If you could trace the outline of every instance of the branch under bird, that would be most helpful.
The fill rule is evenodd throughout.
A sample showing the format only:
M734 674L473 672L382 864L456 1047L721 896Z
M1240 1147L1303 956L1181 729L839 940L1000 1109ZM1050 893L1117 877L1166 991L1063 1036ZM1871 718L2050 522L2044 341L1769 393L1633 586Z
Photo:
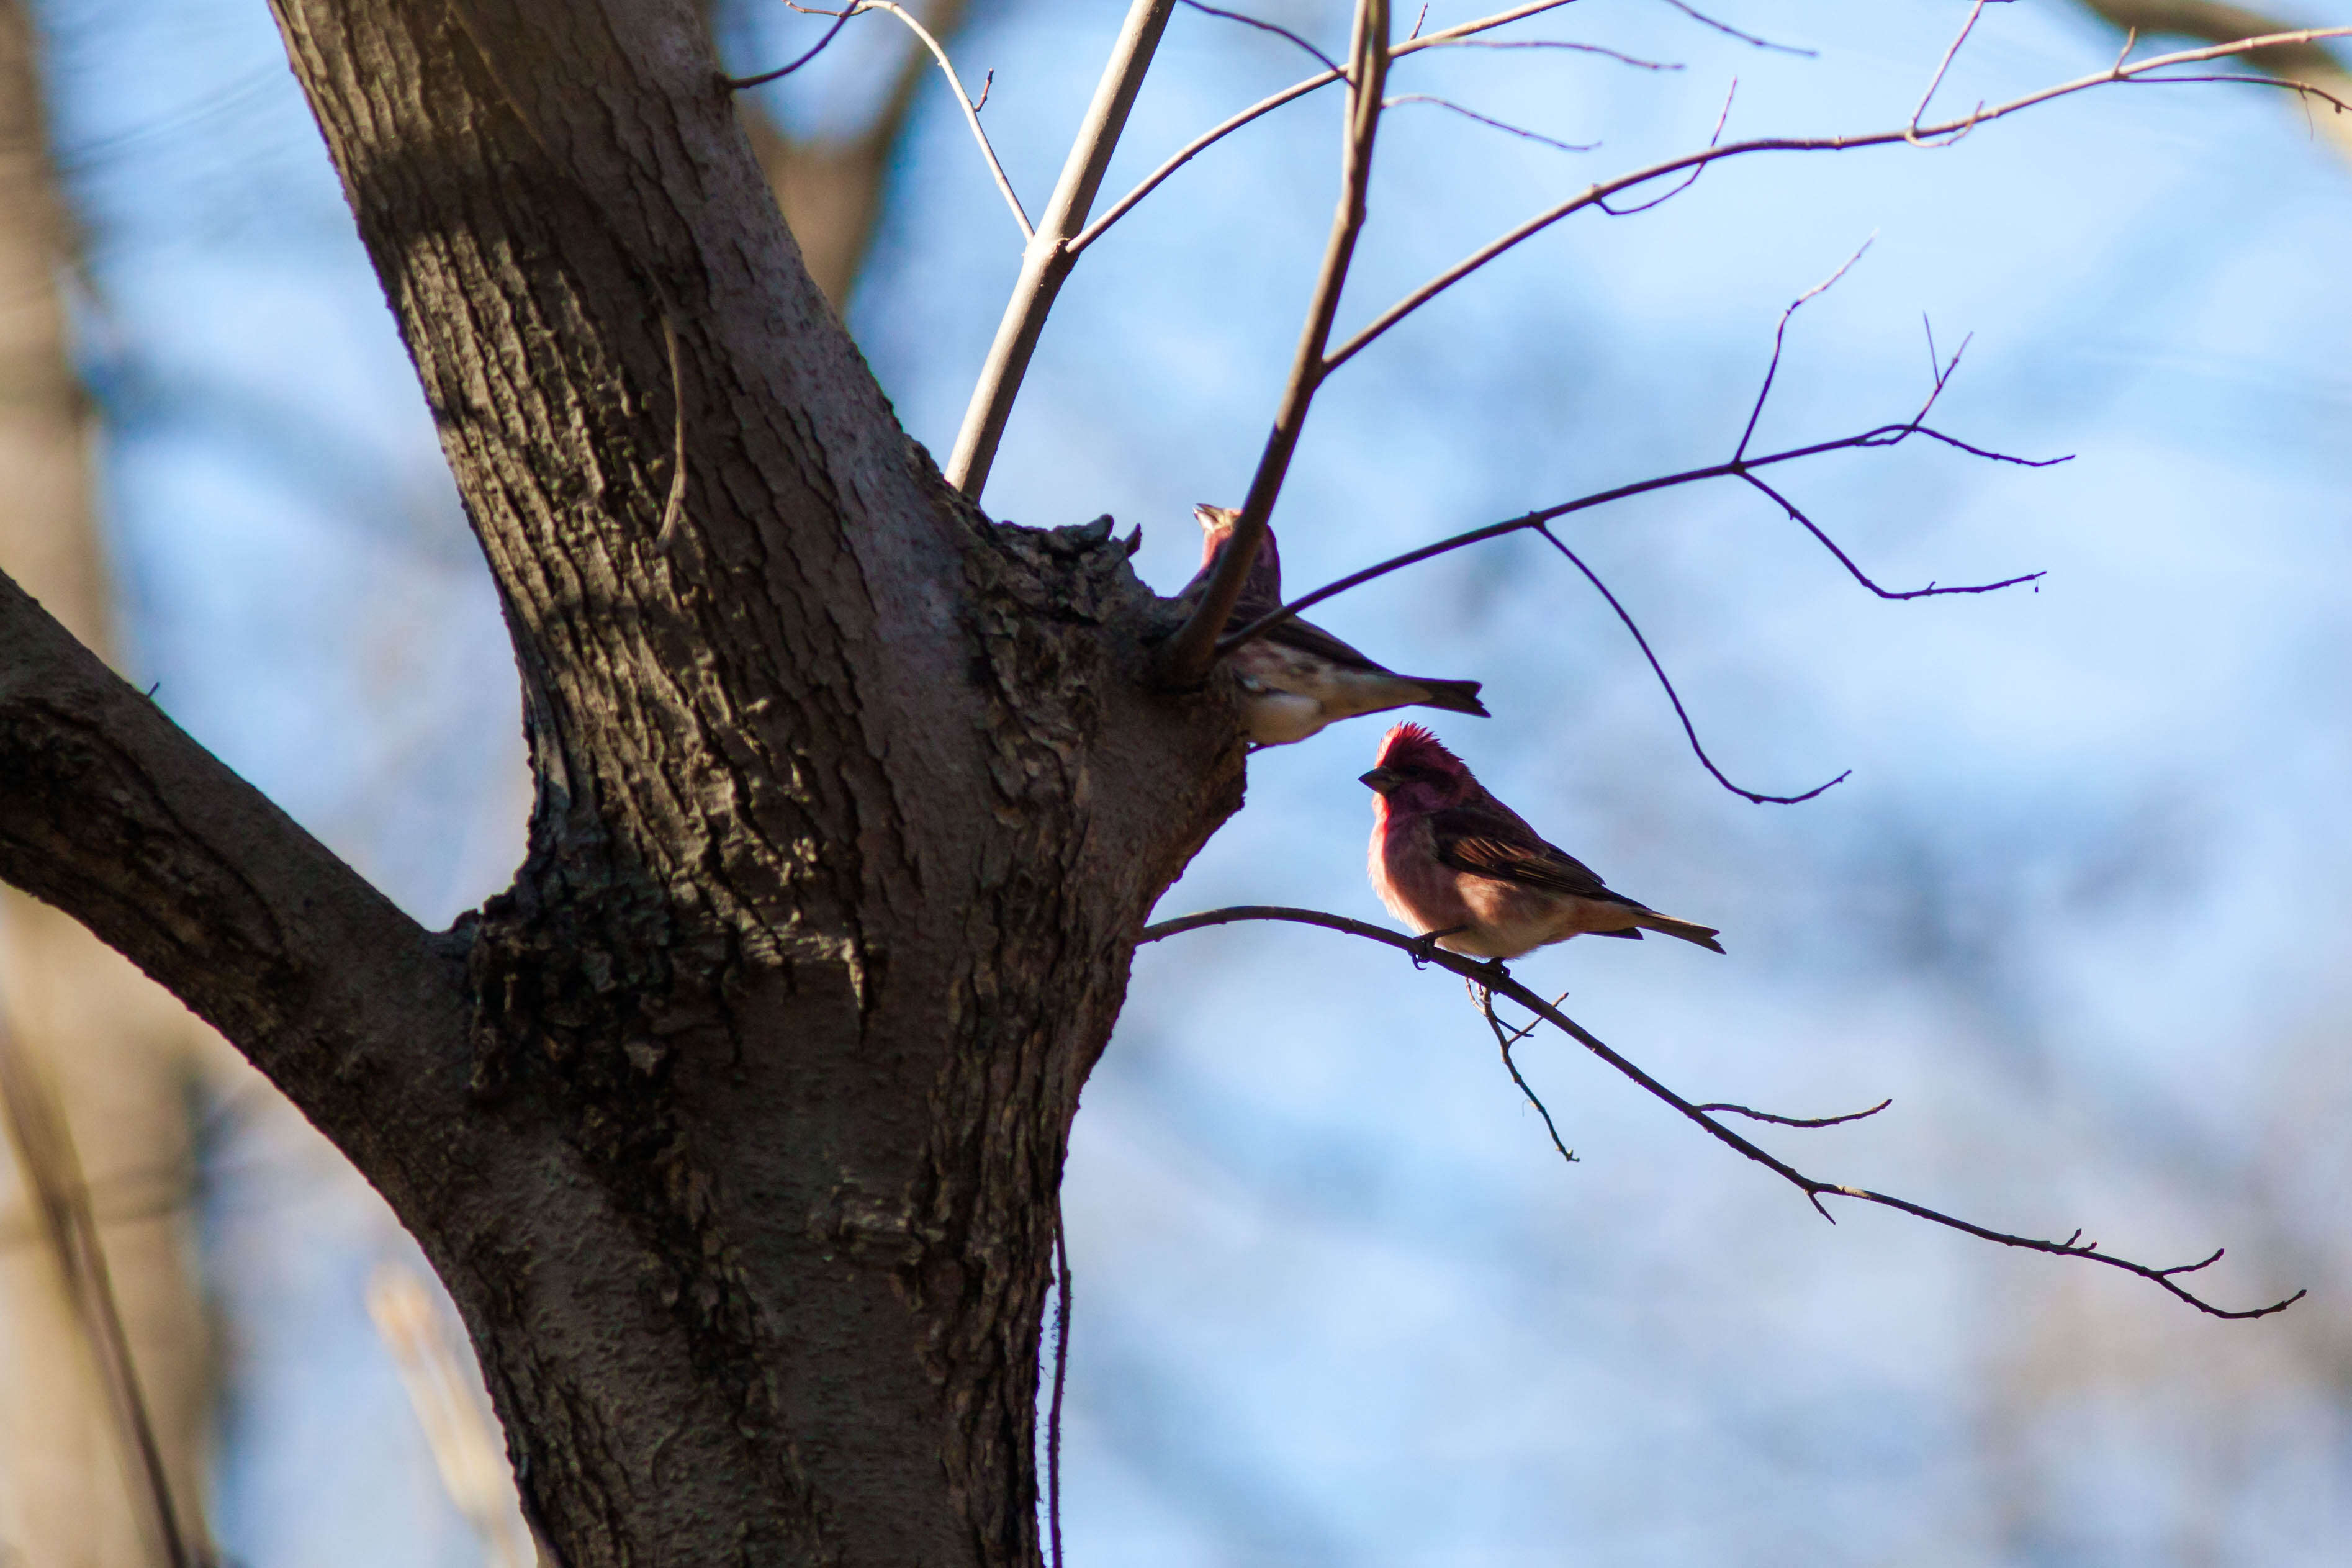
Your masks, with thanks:
M1401 722L1386 734L1374 767L1360 777L1376 794L1369 860L1370 884L1391 911L1435 945L1465 955L1507 960L1583 933L1639 940L1643 930L1676 937L1721 953L1717 930L1660 913L1606 887L1598 874L1538 835L1525 820L1485 789L1462 762L1421 725Z
M1244 725L1249 740L1262 746L1296 742L1340 720L1413 704L1488 717L1478 697L1478 681L1411 677L1389 669L1319 627L1295 616L1272 626L1227 656L1242 690ZM1270 528L1260 546L1225 631L1232 632L1282 606L1278 548ZM1193 510L1204 533L1201 568L1178 597L1192 599L1202 594L1231 539L1239 511L1202 503Z

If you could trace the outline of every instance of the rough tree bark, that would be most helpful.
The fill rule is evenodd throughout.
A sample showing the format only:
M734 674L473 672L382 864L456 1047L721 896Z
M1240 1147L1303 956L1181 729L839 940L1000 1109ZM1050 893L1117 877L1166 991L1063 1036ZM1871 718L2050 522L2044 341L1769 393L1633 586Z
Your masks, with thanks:
M903 431L793 251L723 89L693 5L446 0L280 0L280 26L408 344L513 629L537 789L529 857L511 889L446 934L425 933L116 679L12 584L0 597L0 874L82 919L224 1031L346 1151L418 1237L465 1315L509 1435L528 1505L568 1563L1035 1561L1033 1422L1037 1332L1066 1128L1122 996L1133 939L1151 901L1240 798L1241 746L1223 692L1168 699L1145 689L1146 645L1172 624L1104 525L1047 533L994 526L950 493ZM662 539L678 427L687 455L684 519Z

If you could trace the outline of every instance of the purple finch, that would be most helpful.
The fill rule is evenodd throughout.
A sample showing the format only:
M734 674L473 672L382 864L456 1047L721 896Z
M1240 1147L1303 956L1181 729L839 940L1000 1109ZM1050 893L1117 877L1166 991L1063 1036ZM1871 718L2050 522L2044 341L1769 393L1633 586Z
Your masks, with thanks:
M1505 960L1584 933L1639 940L1643 929L1668 934L1722 953L1716 930L1660 913L1608 889L1592 870L1539 837L1525 820L1486 791L1464 763L1420 725L1401 722L1387 733L1373 768L1360 777L1376 794L1369 860L1370 883L1389 910L1436 945L1466 955Z
M1478 681L1412 678L1388 669L1316 626L1293 616L1233 651L1228 658L1242 690L1245 733L1259 745L1285 744L1306 739L1335 721L1409 705L1422 705L1486 717L1488 713L1477 699ZM1278 551L1270 529L1261 544L1225 630L1231 632L1282 606ZM1194 512L1205 533L1201 567L1179 598L1195 597L1203 590L1231 537L1239 512L1202 503Z

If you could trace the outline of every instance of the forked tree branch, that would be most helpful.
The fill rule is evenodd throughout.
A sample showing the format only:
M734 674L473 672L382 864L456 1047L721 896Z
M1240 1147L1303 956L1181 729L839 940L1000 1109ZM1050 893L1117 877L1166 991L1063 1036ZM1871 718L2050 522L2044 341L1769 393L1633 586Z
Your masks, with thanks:
M832 17L834 25L814 47L783 68L746 78L723 77L724 84L734 90L759 85L797 70L826 47L850 18L867 12L884 12L899 18L932 57L953 93L993 179L1025 241L1034 239L1034 227L979 120L979 107L965 88L941 43L917 17L892 0L856 0L837 12L784 0L789 8L808 15Z
M2126 32L2126 51L2138 37L2169 35L2221 43L2287 33L2290 25L2269 15L2214 0L2083 0L2091 12ZM2352 99L2352 72L2339 55L2315 42L2251 49L2243 62L2278 85L2317 88L2335 102ZM2330 114L2318 122L2340 153L2352 159L2352 115Z
M975 501L983 490L1005 425L1050 310L1077 258L1073 240L1085 224L1175 0L1133 0L1052 196L1024 251L1023 266L958 432L945 473L949 483Z
M2262 1307L2236 1310L2221 1308L2178 1283L2182 1277L2207 1268L2224 1255L2221 1248L2200 1260L2176 1266L2151 1266L2099 1250L2097 1242L2083 1242L2080 1229L2063 1241L2004 1233L1892 1194L1811 1177L1725 1126L1710 1112L1719 1110L1793 1125L1826 1126L1855 1118L1794 1119L1772 1117L1737 1106L1696 1104L1676 1093L1510 976L1500 961L1474 961L1381 927L1322 911L1275 906L1238 906L1188 915L1146 926L1137 940L1142 944L1191 931L1244 921L1279 921L1316 926L1380 942L1455 973L1477 987L1508 998L1572 1037L1600 1059L1737 1152L1770 1171L1803 1193L1823 1218L1834 1220L1821 1199L1840 1196L1885 1207L2000 1246L2091 1261L2147 1279L2208 1315L2236 1320L2261 1318L2283 1310L2307 1293L2303 1290Z
M2037 571L1984 583L1896 590L1882 586L1795 503L1759 475L1759 469L1833 450L1894 446L1916 435L1983 458L2026 467L2046 467L2067 458L2032 459L1979 447L1935 429L1925 423L1958 368L1966 342L1948 360L1931 359L1931 389L1909 419L1840 438L1751 458L1748 451L1778 376L1790 321L1799 309L1839 281L1859 259L1867 244L1828 278L1790 302L1776 324L1770 357L1731 458L1724 462L1625 485L1451 536L1349 574L1268 613L1220 640L1217 652L1225 653L1325 599L1397 570L1476 543L1522 531L1535 531L1582 574L1626 627L1668 697L1694 753L1718 784L1755 804L1795 805L1811 799L1850 776L1845 773L1800 795L1778 795L1753 791L1732 781L1706 752L1687 710L1640 626L1601 579L1549 526L1561 517L1641 494L1714 479L1738 479L1769 499L1834 557L1853 579L1879 597L1892 601L1992 592L2033 582L2044 574Z
M1196 684L1207 674L1215 656L1217 642L1257 555L1315 393L1332 367L1326 350L1358 238L1364 224L1374 144L1383 104L1390 50L1390 0L1358 0L1350 51L1341 194L1305 323L1277 411L1228 547L1184 626L1159 649L1154 674L1164 686L1180 689Z
M444 1123L464 1112L467 1068L461 961L103 665L6 576L0 574L0 877L80 921L230 1038L348 1150L354 1129L334 1123L364 1093L383 1138L420 1137L418 1122Z
M1334 69L1300 81L1243 110L1192 141L1162 163L1069 243L1073 254L1082 252L1174 173L1203 151L1277 108L1342 79L1345 73ZM1570 5L1574 0L1534 0L1528 3L1397 45L1390 51L1391 60L1427 49L1459 45L1473 36Z
M2136 62L2120 60L2106 69L1934 124L1907 123L1900 128L1857 136L1761 138L1711 145L1594 184L1577 195L1526 221L1426 282L1380 314L1328 355L1328 368L1337 369L1416 310L1504 254L1577 212L1605 205L1611 195L1728 158L1769 152L1840 152L1895 144L1949 144L1980 126L2060 98L2114 83L2189 79L2149 75L2165 69L2352 35L2352 26L2299 30L2158 56ZM2331 95L2305 83L2277 83L2326 101L2341 113L2346 108Z

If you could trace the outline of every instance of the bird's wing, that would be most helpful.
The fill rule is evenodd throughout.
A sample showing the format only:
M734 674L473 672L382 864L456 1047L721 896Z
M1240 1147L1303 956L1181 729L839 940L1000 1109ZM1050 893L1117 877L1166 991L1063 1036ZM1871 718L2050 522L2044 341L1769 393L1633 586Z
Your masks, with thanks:
M1322 628L1295 616L1270 628L1262 636L1268 641L1348 668L1389 673L1384 667ZM1253 606L1246 604L1237 607L1235 620L1242 625L1280 607L1279 600Z
M1561 849L1542 839L1506 808L1471 804L1433 812L1431 818L1438 859L1454 869L1512 882L1549 892L1612 902L1638 909L1645 907L1608 889L1597 874Z

